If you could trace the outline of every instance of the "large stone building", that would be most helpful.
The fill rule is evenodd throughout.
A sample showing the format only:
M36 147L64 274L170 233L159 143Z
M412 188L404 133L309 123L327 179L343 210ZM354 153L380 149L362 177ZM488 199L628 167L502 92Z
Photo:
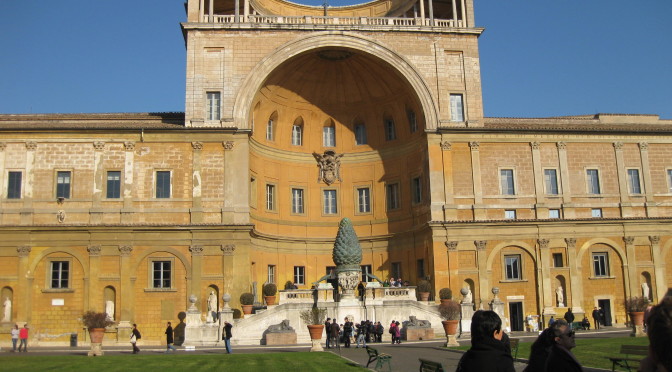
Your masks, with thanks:
M145 114L0 115L0 302L12 301L11 315L1 326L5 339L13 322L29 322L37 342L65 342L72 331L83 333L79 318L86 309L103 310L112 303L121 341L131 322L140 324L146 341L160 343L165 322L187 308L192 293L203 311L208 293L231 293L234 307L241 292L259 292L263 283L292 281L305 289L331 269L333 241L341 218L351 218L364 250L363 269L381 278L430 279L435 289L471 287L476 305L486 307L496 286L512 329L521 329L524 314L563 314L568 306L579 314L601 305L614 325L627 322L622 300L646 291L654 302L672 285L672 120L661 120L655 115L594 115L532 119L484 118L477 41L483 31L474 21L473 0L379 0L356 6L321 8L274 0L188 0L186 22L182 24L187 50L185 113Z

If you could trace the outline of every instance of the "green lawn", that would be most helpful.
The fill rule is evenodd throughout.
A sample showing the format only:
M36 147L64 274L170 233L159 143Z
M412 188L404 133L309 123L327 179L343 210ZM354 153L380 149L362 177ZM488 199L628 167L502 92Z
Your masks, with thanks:
M606 358L610 356L618 356L621 345L643 345L645 346L649 344L647 337L624 337L591 339L578 337L576 340L576 346L572 351L583 366L608 369L610 370L612 366L611 362ZM519 345L518 358L528 359L530 354L530 348L533 342L521 342ZM470 346L459 346L458 350L468 350Z
M0 357L1 370L12 371L92 371L98 372L115 371L131 372L136 371L164 371L168 372L183 371L195 372L199 371L276 372L317 371L321 372L342 371L363 371L364 369L349 362L331 353L290 352L286 353L196 355L108 355L101 357L73 356L22 356Z

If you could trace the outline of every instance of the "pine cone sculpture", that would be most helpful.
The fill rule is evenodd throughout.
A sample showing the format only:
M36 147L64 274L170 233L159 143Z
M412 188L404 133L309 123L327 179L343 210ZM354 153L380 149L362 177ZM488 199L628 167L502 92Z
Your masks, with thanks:
M362 259L362 251L358 241L358 239L351 222L348 218L343 218L340 223L334 246L332 258L337 267L337 271L360 270L360 266Z

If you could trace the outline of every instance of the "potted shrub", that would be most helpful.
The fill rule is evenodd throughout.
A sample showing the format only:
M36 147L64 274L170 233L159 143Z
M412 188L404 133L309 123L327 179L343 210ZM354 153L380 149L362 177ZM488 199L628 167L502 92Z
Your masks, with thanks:
M320 342L322 337L322 333L325 325L324 324L326 317L326 309L314 306L309 310L305 310L300 312L300 317L303 322L307 325L309 333L311 338L312 344L311 351L323 351Z
M252 314L252 310L254 301L254 295L251 293L247 293L247 292L241 294L240 299L241 306L244 314L249 315L247 314Z
M263 287L262 291L267 305L270 306L275 304L277 290L277 286L273 283L268 283L263 286Z
M458 323L461 316L461 308L460 304L452 300L447 300L446 302L441 304L438 309L442 319L442 324L447 338L447 342L445 346L459 346L456 339L457 331L458 327Z
M426 280L420 280L417 285L417 289L420 299L420 301L428 301L432 287L430 282Z
M441 288L439 292L439 297L442 305L443 304L444 304L451 300L452 300L453 295L452 294L452 290L449 288Z
M646 309L650 304L648 298L644 297L630 297L625 300L625 306L626 310L629 314L630 318L632 322L634 334L640 335L640 333L644 334L641 331L643 324L644 313Z
M91 310L84 313L82 317L82 322L89 332L91 341L91 349L88 354L90 356L94 356L103 355L102 348L102 341L104 336L105 328L114 324L114 322L109 318L107 313L103 312L96 312Z

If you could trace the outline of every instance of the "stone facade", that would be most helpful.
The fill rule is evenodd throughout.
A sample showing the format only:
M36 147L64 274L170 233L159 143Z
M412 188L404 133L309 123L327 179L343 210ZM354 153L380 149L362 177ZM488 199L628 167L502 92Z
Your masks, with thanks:
M232 294L231 306L237 310L239 294L254 291L261 304L261 285L270 279L282 287L287 280L306 290L333 266L331 252L340 219L351 219L363 251L362 265L379 278L430 279L435 289L471 287L475 307L487 307L497 286L509 325L516 328L516 314L562 315L567 308L557 306L555 290L562 286L565 304L579 314L598 305L610 307L609 315L615 324L625 324L624 298L640 294L641 283L647 283L656 302L672 284L672 121L649 115L594 115L536 119L484 118L479 67L478 38L483 29L475 27L472 0L435 1L432 19L427 2L381 1L336 9L325 17L319 9L271 0L258 1L254 10L246 1L237 15L227 1L189 1L184 29L187 48L185 113L154 114L0 115L0 297L13 299L12 323L0 324L1 342L9 342L9 327L15 322L29 322L35 342L67 342L72 331L86 337L78 319L86 309L104 311L106 301L114 301L119 341L126 342L129 323L138 323L146 343L162 343L165 321L174 321L190 306L189 295L196 295L196 308L205 313L208 293ZM315 155L327 151L339 155L339 179L324 183Z

